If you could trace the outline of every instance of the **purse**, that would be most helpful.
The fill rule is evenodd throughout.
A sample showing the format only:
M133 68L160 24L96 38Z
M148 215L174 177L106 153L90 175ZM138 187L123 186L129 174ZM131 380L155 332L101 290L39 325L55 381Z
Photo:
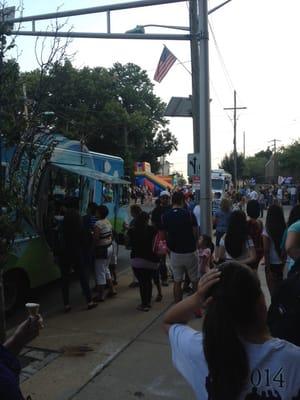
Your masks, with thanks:
M168 250L167 243L164 232L162 231L158 231L155 236L154 238L153 247L153 253L157 255L158 256L164 256L168 254Z

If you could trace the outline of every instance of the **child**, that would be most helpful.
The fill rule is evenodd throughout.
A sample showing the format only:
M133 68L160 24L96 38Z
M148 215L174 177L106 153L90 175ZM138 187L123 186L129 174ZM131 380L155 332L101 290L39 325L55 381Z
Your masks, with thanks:
M198 246L199 262L198 271L198 275L200 279L206 272L207 272L211 269L214 249L214 245L210 236L206 235L201 235L199 239Z
M204 234L200 236L198 243L198 253L199 257L198 270L198 275L199 279L213 267L213 259L214 245L210 236ZM200 308L195 311L195 316L199 318L201 318L203 314L202 312L202 308Z

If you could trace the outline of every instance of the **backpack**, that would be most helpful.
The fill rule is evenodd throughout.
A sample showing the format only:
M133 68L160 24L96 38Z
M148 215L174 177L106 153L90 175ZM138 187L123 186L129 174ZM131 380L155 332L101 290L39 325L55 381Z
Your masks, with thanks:
M279 288L277 289L272 297L271 305L268 312L268 323L272 336L286 340L300 347L300 268L296 268L293 273L287 279L283 281Z

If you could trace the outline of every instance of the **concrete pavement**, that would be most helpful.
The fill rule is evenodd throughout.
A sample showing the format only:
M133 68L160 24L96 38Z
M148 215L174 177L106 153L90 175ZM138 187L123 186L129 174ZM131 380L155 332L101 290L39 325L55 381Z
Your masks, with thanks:
M32 362L24 368L22 378L25 379L21 385L24 395L31 395L32 399L55 400L97 400L101 399L112 400L127 400L139 398L148 399L194 399L193 393L184 380L173 368L167 338L161 328L163 315L172 302L172 285L165 289L162 303L153 303L152 309L147 313L137 311L136 306L139 302L139 289L128 289L132 272L128 269L119 279L118 296L99 304L98 308L88 311L84 309L80 297L69 315L58 312L45 320L45 328L37 339L32 342L26 354L37 358L44 353L46 357ZM263 273L262 265L259 272L265 294L269 303L269 297ZM201 320L197 319L191 322L196 329L201 329Z
M24 380L21 386L24 396L31 395L32 399L54 400L115 398L122 399L141 397L150 398L192 398L190 390L172 367L167 343L167 339L161 329L161 317L172 301L171 285L164 292L162 303L153 303L152 309L147 313L137 311L136 307L139 302L139 294L138 289L129 289L128 285L131 280L131 271L127 270L119 279L118 296L100 304L96 309L87 311L83 308L80 297L70 313L66 314L58 312L45 321L45 328L37 339L30 344L30 351L48 354L48 362L43 360L31 363L24 368L22 377ZM107 384L102 384L103 379ZM86 389L89 393L85 394Z

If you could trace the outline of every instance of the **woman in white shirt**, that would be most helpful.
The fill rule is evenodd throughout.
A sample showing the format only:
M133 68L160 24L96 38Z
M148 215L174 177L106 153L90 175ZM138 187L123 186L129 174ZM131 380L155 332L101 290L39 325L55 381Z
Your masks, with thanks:
M173 306L166 314L164 320L164 329L168 333L171 347L173 364L184 377L192 387L198 400L237 400L266 399L295 400L300 398L300 371L299 367L300 353L300 348L290 343L280 339L275 339L270 336L267 325L267 309L264 297L257 274L248 267L235 262L229 261L210 271L201 278L196 293ZM206 309L202 333L186 325L194 317L194 313L200 306Z
M221 239L220 244L220 260L235 260L240 262L246 264L250 265L256 261L256 253L253 241L248 234L246 216L244 212L236 210L232 212L230 216L229 221L227 232L224 239Z

